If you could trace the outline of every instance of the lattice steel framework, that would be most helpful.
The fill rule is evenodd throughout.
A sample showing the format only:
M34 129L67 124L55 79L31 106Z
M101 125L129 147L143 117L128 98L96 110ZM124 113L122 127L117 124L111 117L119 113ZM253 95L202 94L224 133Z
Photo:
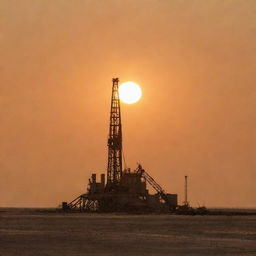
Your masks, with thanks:
M118 88L119 78L113 78L112 81L113 82L112 89L111 107L110 114L110 124L109 128L108 147L108 158L107 179L107 187L112 187L119 182L122 175L122 132L121 119L120 102Z

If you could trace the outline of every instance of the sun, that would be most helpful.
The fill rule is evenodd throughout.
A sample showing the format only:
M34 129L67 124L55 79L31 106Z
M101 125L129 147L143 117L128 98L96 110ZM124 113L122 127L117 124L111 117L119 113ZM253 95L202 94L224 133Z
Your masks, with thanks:
M127 104L132 104L136 102L141 98L142 92L140 86L134 82L129 81L121 84L119 88L119 94L121 101Z

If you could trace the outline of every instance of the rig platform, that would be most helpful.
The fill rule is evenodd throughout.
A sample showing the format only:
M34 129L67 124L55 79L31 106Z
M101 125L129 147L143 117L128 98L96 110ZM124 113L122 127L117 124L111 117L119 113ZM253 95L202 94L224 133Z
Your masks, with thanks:
M96 174L93 174L89 180L87 191L79 196L69 203L65 202L62 203L62 210L67 211L96 212L125 212L140 213L153 212L162 213L164 212L171 213L176 211L178 204L177 194L172 194L166 193L160 185L144 170L140 164L132 172L130 168L123 169L122 158L123 154L122 145L122 131L121 114L119 94L119 79L113 77L111 101L110 118L108 142L108 154L107 175L107 179L105 182L105 173L101 174L100 182L97 183ZM150 194L147 188L148 184L152 186L156 193L154 194Z

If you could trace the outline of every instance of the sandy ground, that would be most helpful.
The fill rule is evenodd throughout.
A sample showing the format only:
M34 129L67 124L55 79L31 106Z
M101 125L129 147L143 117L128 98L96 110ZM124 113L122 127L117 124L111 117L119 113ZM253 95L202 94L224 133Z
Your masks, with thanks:
M0 214L0 256L7 256L19 255L24 256L50 255L73 256L88 255L97 256L101 255L136 256L145 255L149 256L168 255L256 255L256 216L182 216L160 215L137 215L92 214L94 215L82 214L46 213L26 212L6 212L2 211Z

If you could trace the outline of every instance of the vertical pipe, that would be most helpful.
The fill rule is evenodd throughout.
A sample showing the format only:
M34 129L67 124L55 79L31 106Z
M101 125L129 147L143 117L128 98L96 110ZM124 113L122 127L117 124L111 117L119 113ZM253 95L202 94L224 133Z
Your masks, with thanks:
M101 174L101 183L104 187L105 185L105 174Z
M92 174L92 183L94 183L95 185L96 181L96 174Z

